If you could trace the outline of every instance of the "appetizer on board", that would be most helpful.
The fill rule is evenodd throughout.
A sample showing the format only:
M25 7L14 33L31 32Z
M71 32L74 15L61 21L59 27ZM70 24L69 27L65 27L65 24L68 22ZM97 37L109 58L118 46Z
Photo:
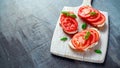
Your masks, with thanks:
M78 22L76 21L76 17L77 17L73 12L67 11L62 11L62 13L60 19L60 24L62 28L64 31L65 32L68 34L76 34L74 33L78 32Z
M79 8L78 13L79 18L80 18L87 23L95 27L103 27L105 23L105 17L101 12L94 8L90 6L83 6Z
M72 49L79 51L87 51L88 49L93 47L97 45L100 38L100 34L98 30L94 28L89 28L84 30L83 30L80 32L74 35L72 39L70 40L69 45Z

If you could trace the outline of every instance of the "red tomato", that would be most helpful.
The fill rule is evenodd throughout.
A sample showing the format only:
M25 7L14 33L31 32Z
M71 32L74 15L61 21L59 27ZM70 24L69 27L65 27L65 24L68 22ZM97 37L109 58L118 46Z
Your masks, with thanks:
M64 20L67 16L63 14L62 14L60 18L61 23L63 20L64 22ZM73 12L69 12L71 14L75 14Z
M99 39L99 33L95 30L91 29L93 30L90 30L91 34L92 34L89 39L91 40L91 44L98 41Z
M60 22L62 22L67 16L66 17L63 13L60 18Z
M95 11L89 6L85 6L81 7L78 11L78 16L82 18L86 18L90 17L90 12L91 12Z
M89 29L84 30L74 35L71 41L76 50L84 51L87 47L88 49L90 45L98 41L100 37L99 38L99 33L94 29L93 28L89 28ZM90 35L88 39L87 40L85 39L84 38L85 35L88 30L90 33Z
M95 26L103 24L105 21L105 16L102 14L100 14L100 18L96 21L95 22L91 22L92 25Z
M66 33L67 31L67 33L76 31L78 28L78 24L76 20L76 19L70 17L66 17L62 16L64 17L61 16L61 24L60 22L61 26Z
M78 16L87 23L91 24L91 25L96 27L103 26L105 22L105 16L97 10L89 6L85 6L81 7L78 11ZM91 15L90 12L95 12L96 14L95 15Z
M87 21L92 22L97 21L100 17L100 12L98 10L94 9L94 13L95 11L96 15L90 16L88 19L87 17Z

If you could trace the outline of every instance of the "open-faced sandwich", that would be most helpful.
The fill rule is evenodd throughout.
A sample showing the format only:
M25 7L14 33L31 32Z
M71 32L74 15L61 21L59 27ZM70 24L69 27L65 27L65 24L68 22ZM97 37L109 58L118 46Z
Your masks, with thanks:
M77 23L76 18L77 16L72 12L66 11L62 11L62 13L60 19L60 24L62 28L64 31L65 32L68 34L76 34L74 33L78 32L78 21Z
M87 23L95 27L103 27L105 23L105 17L101 12L94 8L90 6L83 6L79 8L78 13L79 18L86 22Z
M82 51L87 51L88 49L93 47L97 45L100 38L100 34L98 30L94 28L90 28L86 29L74 35L72 39L70 40L69 45L73 50Z

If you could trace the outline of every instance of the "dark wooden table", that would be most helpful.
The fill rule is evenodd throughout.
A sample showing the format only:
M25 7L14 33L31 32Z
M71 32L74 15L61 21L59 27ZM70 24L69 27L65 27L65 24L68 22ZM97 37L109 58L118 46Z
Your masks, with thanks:
M0 0L0 68L89 68L120 68L120 4L120 0L93 0L92 4L96 9L107 11L109 14L109 24L110 26L108 48L105 62L102 64L89 63L87 62L77 61L60 57L52 55L51 56L50 49L51 41L54 30L59 16L60 12L64 6L79 6L82 2L82 0Z

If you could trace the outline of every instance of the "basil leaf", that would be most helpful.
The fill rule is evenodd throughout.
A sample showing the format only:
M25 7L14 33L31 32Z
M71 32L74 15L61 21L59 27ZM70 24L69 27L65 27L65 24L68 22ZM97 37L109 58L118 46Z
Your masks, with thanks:
M72 14L67 11L62 11L61 13L67 16L69 16L73 18L77 18L78 17L74 14Z
M61 13L67 16L69 16L69 12L67 11L62 11Z
M63 37L59 40L64 41L66 41L68 38L67 37Z
M85 37L84 35L85 40L87 40L90 36L90 32L88 31L87 30Z
M97 49L94 51L99 54L103 53L102 52L101 50Z
M98 14L95 12L90 12L90 15L94 16L94 15Z
M82 24L82 29L86 29L87 28L87 24L85 23Z
M67 16L73 17L71 18L76 18L78 17L74 14L70 14Z

